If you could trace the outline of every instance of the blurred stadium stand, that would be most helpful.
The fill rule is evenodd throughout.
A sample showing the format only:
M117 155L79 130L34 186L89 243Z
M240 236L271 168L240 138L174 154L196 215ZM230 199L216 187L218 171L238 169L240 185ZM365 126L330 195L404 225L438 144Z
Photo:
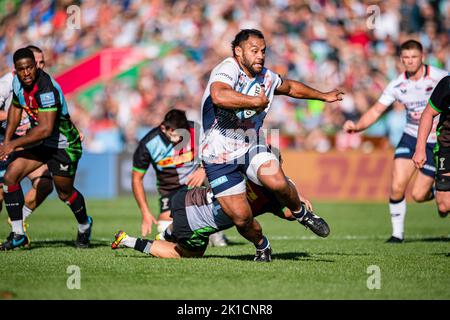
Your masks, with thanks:
M411 38L421 41L425 49L427 63L448 70L450 66L449 47L450 15L450 2L442 0L432 1L352 1L234 0L228 1L214 0L210 1L182 0L75 1L65 0L20 1L0 0L0 75L12 69L12 54L18 47L33 44L44 49L48 71L57 78L66 92L73 120L86 137L83 148L91 153L119 154L123 152L131 152L148 129L157 126L168 109L175 107L186 110L190 119L199 121L200 100L211 69L220 61L231 53L230 43L239 29L252 27L261 29L266 37L268 48L266 66L286 77L297 79L321 90L330 90L338 86L347 93L341 103L328 104L312 101L300 101L277 97L266 121L266 127L281 129L281 148L320 152L358 150L371 153L380 150L390 150L400 137L405 118L401 106L393 105L377 123L363 134L350 136L342 132L342 125L346 119L357 119L377 100L385 86L402 68L398 58L399 43ZM77 5L80 9L81 17L79 30L68 27L67 21L74 17L67 14L67 7ZM378 6L380 12L373 29L369 24L368 7L374 4Z

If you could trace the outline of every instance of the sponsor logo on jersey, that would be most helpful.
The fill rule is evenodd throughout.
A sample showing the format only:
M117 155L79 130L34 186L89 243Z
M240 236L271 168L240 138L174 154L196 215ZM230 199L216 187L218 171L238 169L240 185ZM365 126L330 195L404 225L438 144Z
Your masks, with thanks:
M230 80L231 81L233 81L233 78L229 75L223 72L219 73L215 75L218 76L226 78Z
M189 151L189 152L179 155L175 156L171 156L158 161L157 165L161 167L166 167L183 164L189 162L193 161L194 157L193 151Z
M48 92L40 95L40 98L42 107L44 107L53 106L55 103L55 97L53 92Z

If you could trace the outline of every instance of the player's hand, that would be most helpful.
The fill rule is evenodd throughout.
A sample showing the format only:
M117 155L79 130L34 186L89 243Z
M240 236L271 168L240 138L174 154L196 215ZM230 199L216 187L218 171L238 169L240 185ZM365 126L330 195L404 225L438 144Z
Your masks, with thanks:
M142 237L144 237L151 233L152 229L152 224L153 224L157 225L157 221L155 217L150 213L149 212L147 213L143 213L141 227L141 233Z
M256 111L259 112L263 110L268 106L269 102L270 102L268 98L265 94L265 87L262 83L261 88L262 89L259 94L259 95L255 97L254 108L258 109L260 109Z
M190 187L198 187L202 185L206 177L206 174L204 168L198 168L195 172L188 176L186 184Z
M357 128L356 124L352 121L351 120L347 120L344 124L343 126L343 130L347 133L355 133L359 131Z
M304 203L306 207L309 211L313 211L313 208L311 202L305 198L301 196L299 196L299 197L301 201L302 202Z
M9 143L3 144L4 143L0 144L0 160L2 161L6 161L9 155L14 151L14 147Z
M343 99L342 95L346 94L341 90L337 89L335 89L332 91L324 93L323 98L324 101L327 102L332 103L330 102L342 101Z
M416 167L417 168L419 169L423 167L426 161L426 154L425 150L420 150L416 149L412 159Z

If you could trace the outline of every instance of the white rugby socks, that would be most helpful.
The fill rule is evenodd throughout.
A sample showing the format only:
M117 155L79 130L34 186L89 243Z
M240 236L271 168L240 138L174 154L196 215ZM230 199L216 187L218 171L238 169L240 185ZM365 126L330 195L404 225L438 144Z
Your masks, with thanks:
M404 222L406 214L406 200L404 196L403 199L398 201L397 201L390 199L389 207L391 216L392 227L393 229L392 236L397 237L395 238L403 239L404 231Z

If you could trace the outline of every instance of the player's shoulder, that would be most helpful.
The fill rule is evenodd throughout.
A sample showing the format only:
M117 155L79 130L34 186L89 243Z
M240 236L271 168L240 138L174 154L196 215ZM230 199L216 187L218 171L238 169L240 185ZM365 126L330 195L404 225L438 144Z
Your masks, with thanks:
M199 125L197 122L190 120L188 120L188 128L191 129L197 129Z
M158 126L149 130L149 132L139 141L139 145L141 145L145 146L149 142L161 135L162 133L159 126Z
M56 89L53 83L51 76L41 69L38 69L37 74L37 82L38 92L41 91L47 91L51 90Z
M0 77L0 82L2 82L2 84L6 83L10 83L12 84L14 77L14 76L13 72L9 72Z
M446 70L438 68L434 66L428 66L429 70L428 74L430 78L431 78L438 81L443 78L449 75L449 72Z
M234 58L230 57L228 57L220 62L216 67L215 69L217 70L226 68L232 70L239 71L239 65Z
M389 81L387 88L397 89L399 88L407 82L407 77L405 72L403 72L399 74L398 73L397 77Z
M14 76L11 71L1 77L0 80L0 93L3 95L9 95L13 89L13 84Z
M438 87L444 89L442 90L450 91L450 74L448 74L442 78L438 83Z

